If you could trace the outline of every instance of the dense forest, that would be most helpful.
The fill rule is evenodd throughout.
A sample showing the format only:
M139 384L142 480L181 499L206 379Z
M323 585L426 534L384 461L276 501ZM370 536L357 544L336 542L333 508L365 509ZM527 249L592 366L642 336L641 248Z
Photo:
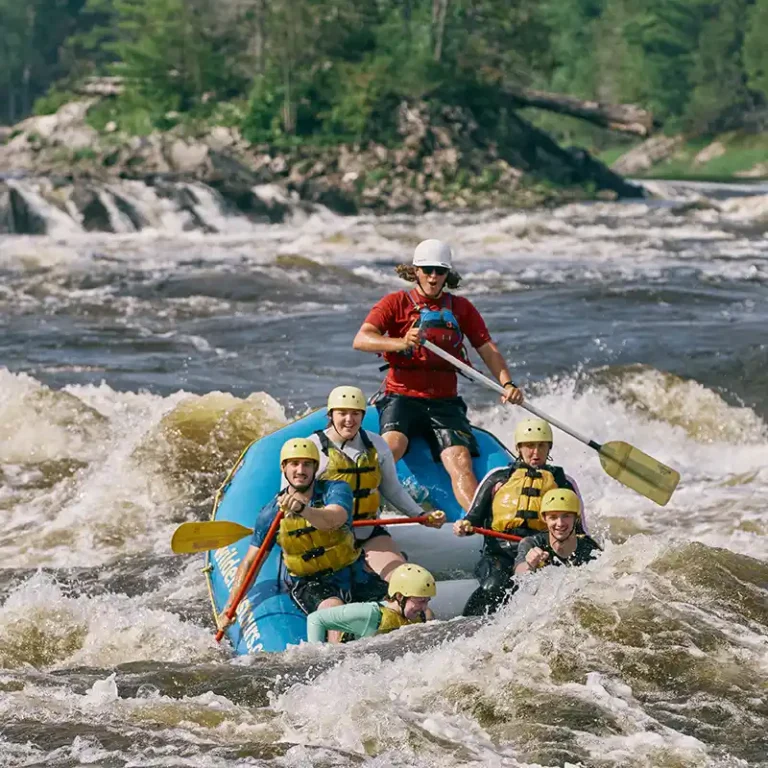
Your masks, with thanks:
M768 0L259 0L0 0L0 123L13 123L33 111L53 111L87 75L120 75L127 87L109 107L132 132L144 133L188 119L237 125L250 141L323 142L392 138L395 107L404 99L428 98L470 107L475 114L491 115L509 104L507 87L528 86L614 103L637 103L650 109L666 130L705 133L731 128L765 112L768 95ZM568 120L541 117L557 135L570 130Z

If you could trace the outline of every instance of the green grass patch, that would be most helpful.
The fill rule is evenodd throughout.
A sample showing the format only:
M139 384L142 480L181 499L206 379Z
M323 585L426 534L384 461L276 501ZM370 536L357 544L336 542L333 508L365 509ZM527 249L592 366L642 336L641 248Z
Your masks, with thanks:
M625 145L626 146L613 147L599 152L596 156L598 160L609 167L620 157L634 147L630 147Z

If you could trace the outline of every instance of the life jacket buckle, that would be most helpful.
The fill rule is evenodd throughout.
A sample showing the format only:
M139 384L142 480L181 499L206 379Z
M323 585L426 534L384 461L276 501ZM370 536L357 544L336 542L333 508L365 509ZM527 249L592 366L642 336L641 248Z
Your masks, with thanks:
M301 555L302 559L306 562L321 557L326 551L325 547L320 546L309 550Z
M317 529L311 525L300 529L289 530L287 535L296 537L313 533L317 531Z

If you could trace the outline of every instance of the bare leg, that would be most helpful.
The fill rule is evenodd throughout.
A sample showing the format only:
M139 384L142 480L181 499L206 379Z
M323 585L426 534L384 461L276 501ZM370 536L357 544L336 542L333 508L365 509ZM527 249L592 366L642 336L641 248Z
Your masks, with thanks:
M394 457L395 462L399 461L405 453L407 449L409 441L407 436L403 433L395 431L390 431L383 434L382 436L392 452Z
M443 464L451 479L453 491L456 498L465 511L469 508L478 483L473 471L470 450L464 446L452 446L443 450L440 455Z
M384 580L388 582L393 570L405 562L403 557L392 538L388 536L376 536L364 542L363 546L367 566Z
M324 600L318 605L317 610L328 608L331 608L344 605L344 602L340 599L336 597L331 597ZM329 643L334 643L339 644L341 641L343 633L337 630L329 630L327 633L327 639Z

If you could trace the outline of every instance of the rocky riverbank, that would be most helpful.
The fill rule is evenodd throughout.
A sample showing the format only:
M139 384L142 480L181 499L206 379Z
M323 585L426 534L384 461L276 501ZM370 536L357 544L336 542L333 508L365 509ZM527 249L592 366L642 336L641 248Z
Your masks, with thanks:
M503 142L483 129L467 110L423 103L399 106L398 121L401 142L396 146L347 144L328 147L303 145L288 149L247 143L235 127L217 126L194 133L182 127L145 136L129 136L114 122L99 132L88 123L87 117L93 98L64 105L54 114L29 118L0 137L0 171L7 180L0 184L0 231L43 233L60 213L84 230L129 231L151 226L151 206L137 206L130 198L145 195L188 213L185 228L216 229L215 221L200 219L199 208L212 195L214 207L258 221L281 221L292 211L322 205L338 213L420 213L432 210L530 207L592 197L641 196L642 192L582 150L561 148L546 134L512 112L506 116ZM44 216L39 213L40 199L50 208Z
M616 173L648 178L656 178L742 180L768 179L768 130L739 130L712 136L659 135L642 142L623 154L612 163L611 167Z

